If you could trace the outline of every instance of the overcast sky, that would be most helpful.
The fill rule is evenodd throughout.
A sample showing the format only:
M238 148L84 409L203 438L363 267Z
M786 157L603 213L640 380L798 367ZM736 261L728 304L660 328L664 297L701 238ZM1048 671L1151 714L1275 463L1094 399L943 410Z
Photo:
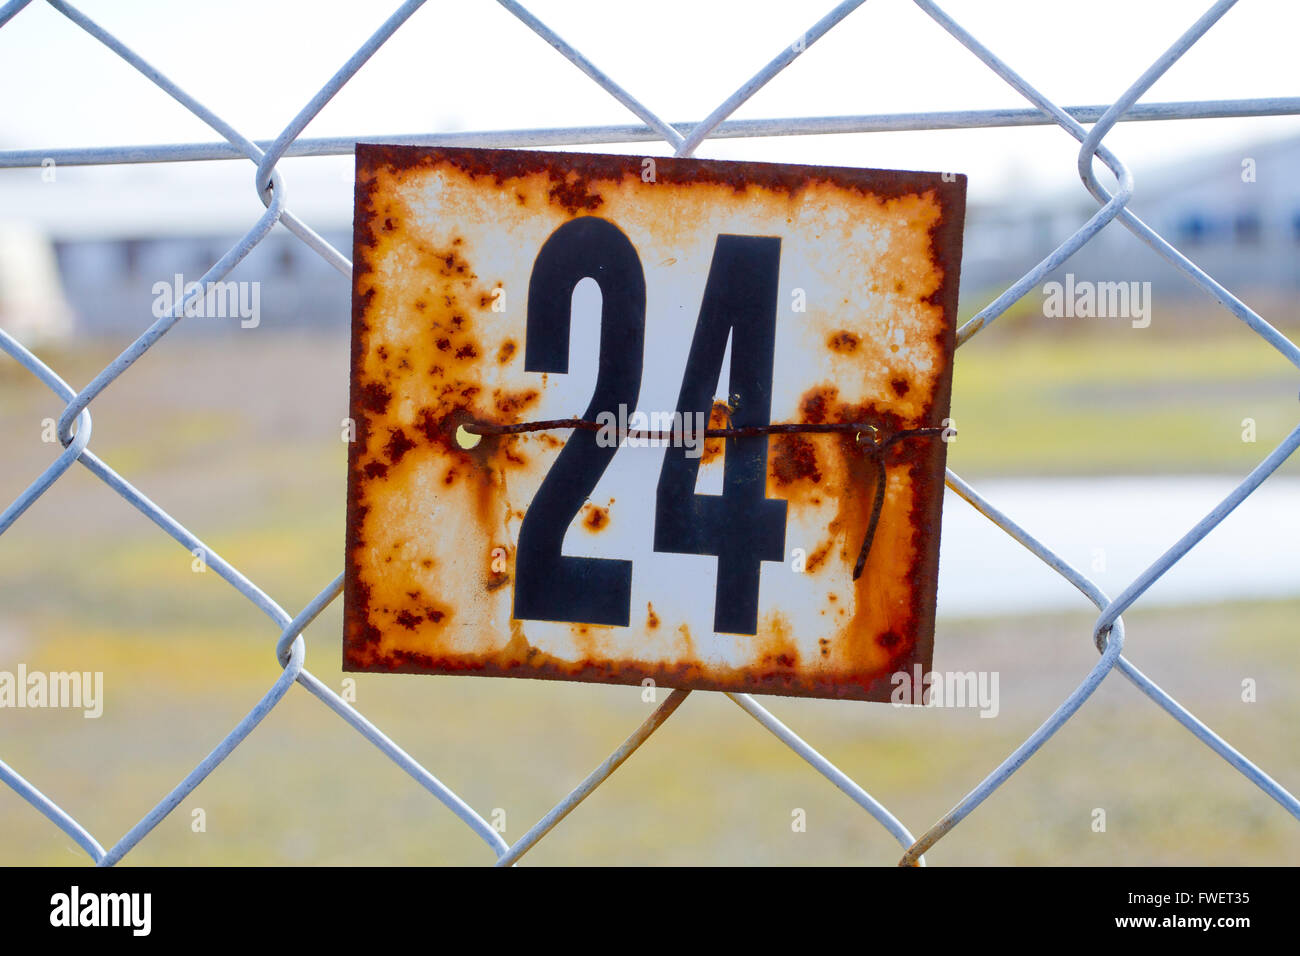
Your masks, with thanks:
M345 135L376 139L386 134L637 122L629 113L493 0L429 0L307 129L305 136ZM306 0L225 0L218 4L156 0L81 0L81 8L243 132L255 139L272 138L398 3L310 2ZM833 5L832 1L532 0L527 6L656 112L670 122L700 119ZM859 114L1027 106L1023 100L908 0L869 0L737 112L736 118ZM38 1L0 30L0 149L216 140L211 131L57 11ZM942 7L1061 106L1112 102L1209 5L1208 0L1095 0L1077 4L1031 0L948 0ZM1074 140L1056 128L1030 128L705 142L697 156L966 172L972 200L992 200L1018 189L1049 190L1077 185ZM1300 4L1290 0L1243 0L1146 95L1145 102L1299 95L1295 38L1300 35ZM1135 170L1140 197L1144 172L1204 151L1243 148L1258 140L1300 135L1300 117L1120 125L1105 142ZM211 203L241 215L261 208L253 195L251 164L225 162L95 172L68 170L63 182L131 191L153 184L178 214L198 215ZM335 220L350 210L347 158L287 160L283 168L293 209ZM0 174L6 197L40 173L28 170ZM639 145L634 151L665 154L668 146ZM80 214L93 219L97 211L79 200ZM103 214L123 214L106 202Z

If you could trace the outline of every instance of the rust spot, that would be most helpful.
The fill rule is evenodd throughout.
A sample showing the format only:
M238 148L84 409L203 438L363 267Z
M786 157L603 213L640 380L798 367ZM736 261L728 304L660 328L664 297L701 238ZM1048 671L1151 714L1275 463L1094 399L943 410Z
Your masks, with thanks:
M497 360L499 364L505 364L509 362L514 355L517 349L516 343L511 340L506 340L500 347L497 354Z
M728 426L732 409L724 402L715 400L711 408L706 428L724 428ZM701 456L701 464L707 464L715 460L723 454L725 446L725 438L712 438L705 440Z
M652 630L657 629L660 624L660 620L658 616L655 612L652 603L647 602L647 614L646 625L647 629Z
M357 391L357 403L361 411L381 417L386 411L391 398L391 393L383 384L376 382L370 382L361 386Z
M563 207L572 214L581 210L592 212L598 209L603 201L602 197L591 188L593 182L579 170L573 169L561 177L553 173L553 184L549 192L550 199Z
M513 419L530 406L536 403L540 396L540 392L535 389L528 389L518 392L494 392L493 398L496 411L508 420ZM559 444L563 444L562 440L556 439Z
M771 474L778 484L783 486L800 481L819 482L822 476L817 466L817 457L811 440L803 435L797 434L775 436L769 467Z
M799 662L799 654L788 617L778 612L770 615L760 622L756 643L757 654L760 665L769 669L769 676L772 671L791 671L797 669Z
M602 508L590 503L583 506L583 524L586 529L594 533L601 531L609 524L609 508Z
M827 422L827 409L830 396L835 394L836 390L832 388L814 388L805 394L800 403L800 421L819 424Z
M805 567L806 573L815 573L825 562L828 557L831 553L832 546L829 541L816 549L809 555L806 561Z
M385 452L393 465L397 464L409 449L416 447L415 443L409 439L401 428L392 428L390 432L390 438L385 447Z
M684 622L677 627L677 632L679 639L684 651L684 655L687 659L694 660L698 658L695 642L688 625Z
M896 378L891 380L891 387L898 396L902 397L907 395L910 389L910 386L907 380L902 378Z
M861 342L860 337L852 332L841 330L831 335L828 340L828 346L832 351L843 354L851 353L857 350Z

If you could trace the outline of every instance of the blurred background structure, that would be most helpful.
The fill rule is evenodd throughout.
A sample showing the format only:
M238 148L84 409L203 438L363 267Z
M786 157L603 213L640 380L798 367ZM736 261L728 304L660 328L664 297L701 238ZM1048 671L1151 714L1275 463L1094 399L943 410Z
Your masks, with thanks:
M76 21L83 14L263 149L392 13L372 5L238 0L220 6L84 1L0 5L0 237L0 328L80 391L155 321L156 284L198 280L264 215L248 160ZM949 468L1113 599L1273 453L1296 443L1297 354L1265 340L1116 220L1036 281L957 353ZM0 669L103 671L105 712L0 709L0 759L109 847L221 741L282 672L274 650L282 628L85 468L74 465L0 535ZM293 616L340 572L343 547L350 286L346 275L279 222L226 277L260 286L260 321L186 317L93 401L93 453ZM1051 101L1095 121L1209 9L1222 17L1144 92L1128 118L1114 126L1103 143L1133 174L1128 208L1288 339L1300 330L1300 110L1292 48L1300 13L1288 5L1100 0L1084 6L948 0L941 9ZM766 134L704 139L698 157L958 171L970 175L961 319L982 312L1099 211L1076 171L1079 145L928 16L929 2L872 0L857 5L726 119ZM1092 635L1099 613L1077 590L953 492L945 503L935 669L999 673L1000 712L758 698L919 837L1055 713L1099 662ZM1300 858L1294 799L1271 798L1114 671L1053 738L926 854L935 863L1288 863ZM670 155L673 150L501 3L482 1L419 8L327 102L277 164L289 210L337 251L351 255L351 143L448 140ZM528 855L536 863L891 863L900 842L721 695L694 693L631 759ZM391 759L294 686L251 734L131 850L128 863L474 863L491 861L482 840ZM1290 459L1125 611L1125 656L1283 787L1300 788L1300 759L1289 732L1300 718L1300 474ZM632 687L342 673L337 600L305 632L306 665L514 844L655 709ZM664 119L697 122L827 12L789 3L612 5L537 0L527 8ZM0 507L18 499L61 450L42 437L68 406L8 352L0 357ZM1077 280L1151 282L1151 323L1045 315L1045 283ZM86 856L12 787L0 787L0 863L71 863ZM808 118L856 131L789 136ZM600 129L586 138L517 131Z

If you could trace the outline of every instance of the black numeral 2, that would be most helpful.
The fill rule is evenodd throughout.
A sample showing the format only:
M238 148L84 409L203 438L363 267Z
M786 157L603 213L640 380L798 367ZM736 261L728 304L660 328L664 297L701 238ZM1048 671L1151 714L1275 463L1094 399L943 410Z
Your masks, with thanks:
M646 293L643 269L634 247L616 226L596 216L566 222L546 241L534 265L528 293L525 368L535 372L567 373L572 292L581 279L591 277L601 286L602 310L597 382L584 418L590 421L622 404L636 408L643 368ZM727 438L722 495L699 495L694 492L700 462L678 446L666 449L655 500L655 551L718 556L714 630L721 633L756 634L761 561L783 560L787 503L766 497L767 437ZM730 391L734 397L733 426L764 425L770 423L780 242L779 238L721 235L717 241L678 399L678 412L709 415L729 336L731 340ZM517 618L627 626L630 618L631 561L562 556L564 534L618 449L598 446L595 432L575 430L541 485L520 526L513 615Z
M601 290L601 320L597 381L584 419L593 420L603 411L636 406L642 376L646 298L644 274L636 249L618 227L599 217L580 217L559 227L542 247L531 273L527 304L525 370L533 372L567 373L573 290L582 279L591 277ZM596 432L575 430L548 473L522 520L518 541L514 603L515 618L628 626L632 561L564 556L561 552L565 532L618 449L598 446Z

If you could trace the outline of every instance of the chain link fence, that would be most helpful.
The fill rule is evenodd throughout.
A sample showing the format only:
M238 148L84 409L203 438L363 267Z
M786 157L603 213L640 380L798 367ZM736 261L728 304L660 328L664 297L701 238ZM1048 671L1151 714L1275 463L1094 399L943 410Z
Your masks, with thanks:
M107 848L59 804L1 760L0 778L72 839L99 865L113 865L128 854L233 752L297 684L329 708L424 787L488 845L499 866L519 859L601 784L677 710L689 692L675 691L595 770L512 845L473 808L304 666L306 628L343 590L341 573L295 616L91 451L92 403L181 320L189 300L229 273L279 222L346 277L352 263L290 210L277 165L284 156L349 154L355 140L299 138L305 127L381 46L421 7L423 0L407 1L363 43L269 145L252 142L143 59L131 47L63 0L48 0L50 6L108 48L219 134L225 143L0 152L0 167L37 167L46 162L83 165L247 158L258 167L255 182L266 211L202 277L196 290L153 324L79 392L1 328L0 348L67 404L57 424L63 452L0 514L0 535L76 464L82 465L188 551L206 554L207 565L275 623L280 633L276 650L283 670L259 702L193 770L117 841ZM959 347L979 333L1114 220L1144 242L1193 283L1300 369L1300 349L1126 208L1135 190L1131 171L1102 142L1121 119L1275 115L1300 112L1296 100L1269 99L1139 105L1144 93L1237 2L1217 1L1108 108L1064 109L1051 101L930 0L914 0L917 6L1030 103L1033 109L779 120L727 121L735 110L865 1L848 0L833 8L697 124L667 124L515 0L498 2L645 124L504 133L479 132L403 137L402 143L498 146L550 146L665 139L678 156L688 157L708 137L790 136L820 133L1058 124L1079 142L1078 173L1099 207L1075 232L958 331ZM732 700L880 823L903 847L900 864L924 864L924 854L995 792L1085 704L1101 682L1116 671L1298 820L1300 801L1124 658L1124 612L1277 469L1300 445L1297 426L1232 492L1114 598L951 471L947 486L1074 586L1099 611L1091 632L1100 657L1075 688L1029 737L938 821L916 837L893 813L748 695L730 694ZM20 14L32 0L13 0L0 9L0 28L22 30ZM1115 175L1119 188L1108 192L1093 173L1098 159Z

